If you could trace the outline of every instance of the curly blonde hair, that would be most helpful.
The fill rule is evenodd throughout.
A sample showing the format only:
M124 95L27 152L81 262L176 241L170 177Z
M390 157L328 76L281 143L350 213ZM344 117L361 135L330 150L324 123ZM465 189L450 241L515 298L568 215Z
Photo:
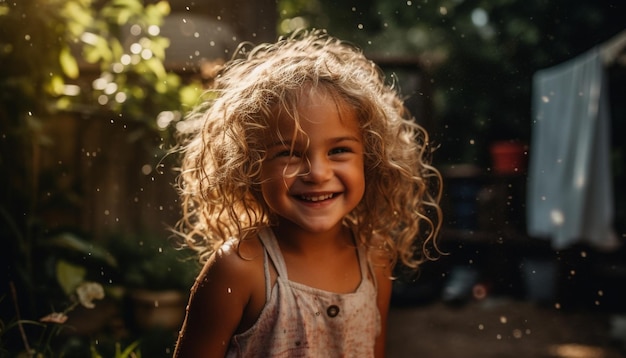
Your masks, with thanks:
M234 58L225 64L215 80L212 98L198 108L180 125L182 162L178 185L181 197L182 217L177 226L183 244L199 251L204 261L229 237L245 238L255 234L260 228L271 224L271 212L259 194L259 177L265 154L262 137L279 111L287 112L292 120L298 121L296 108L305 86L326 90L353 108L359 121L364 140L364 161L366 180L365 194L360 203L344 220L356 229L357 237L367 245L384 248L393 262L400 261L406 266L416 268L423 260L431 258L432 248L437 252L436 239L441 223L439 200L441 193L441 178L437 170L429 164L431 152L426 131L414 121L406 109L396 89L386 83L381 69L365 57L359 49L320 30L297 32L272 44L264 44L254 47L244 44L238 49Z

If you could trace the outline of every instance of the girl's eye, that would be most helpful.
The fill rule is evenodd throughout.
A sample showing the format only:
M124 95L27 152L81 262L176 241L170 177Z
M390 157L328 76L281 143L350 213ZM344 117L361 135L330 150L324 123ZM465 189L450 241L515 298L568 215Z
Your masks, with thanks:
M273 158L293 157L298 157L300 156L298 152L294 152L290 150L283 150L276 152L273 156Z
M345 147L338 147L340 148L335 148L330 151L329 154L337 154L348 153L352 151L349 148Z

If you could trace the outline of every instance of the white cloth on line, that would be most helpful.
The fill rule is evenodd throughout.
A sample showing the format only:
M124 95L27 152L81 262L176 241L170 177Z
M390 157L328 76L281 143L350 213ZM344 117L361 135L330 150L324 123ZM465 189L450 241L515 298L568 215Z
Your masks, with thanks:
M598 248L611 249L618 246L618 241L612 226L614 217L612 179L610 163L610 112L605 71L599 46L562 64L539 71L533 76L532 113L533 117L528 176L527 205L527 230L530 237L549 238L554 249L562 249L577 243L587 243Z

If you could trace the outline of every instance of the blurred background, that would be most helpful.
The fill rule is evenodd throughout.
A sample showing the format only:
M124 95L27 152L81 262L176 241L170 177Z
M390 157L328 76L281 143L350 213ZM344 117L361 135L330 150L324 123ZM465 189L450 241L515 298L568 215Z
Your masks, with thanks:
M354 43L383 68L390 82L398 86L416 120L430 132L434 163L444 176L444 223L438 244L448 254L424 265L418 276L397 272L390 323L390 357L443 356L624 357L626 341L626 254L622 248L626 234L625 149L626 103L626 4L617 0L531 1L499 0L291 0L171 1L125 0L0 0L0 236L1 240L0 355L11 357L35 348L47 356L170 357L184 311L188 292L198 267L190 253L171 249L171 230L181 214L174 184L176 159L166 154L174 143L173 132L213 79L215 66L230 58L240 41L269 42L298 28L326 28L331 34ZM91 310L78 303L83 282L100 283L104 294ZM39 320L52 312L64 313L68 321Z

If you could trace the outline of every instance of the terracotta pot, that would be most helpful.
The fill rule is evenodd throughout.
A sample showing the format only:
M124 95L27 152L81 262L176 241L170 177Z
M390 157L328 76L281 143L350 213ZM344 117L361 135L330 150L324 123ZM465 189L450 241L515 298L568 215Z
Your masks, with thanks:
M133 304L134 316L135 322L139 328L146 329L156 327L171 329L176 329L180 327L184 318L187 301L187 296L182 292L174 290L157 291L143 290L135 290L130 294Z
M79 305L75 309L68 313L68 320L66 323L69 328L60 331L66 335L92 336L101 332L105 329L116 330L123 325L123 318L121 315L118 304L114 299L104 298L106 299L94 301L96 307L89 309Z
M492 144L490 148L491 152L493 171L496 174L508 175L525 173L527 165L527 147L525 144L515 141L500 141Z

